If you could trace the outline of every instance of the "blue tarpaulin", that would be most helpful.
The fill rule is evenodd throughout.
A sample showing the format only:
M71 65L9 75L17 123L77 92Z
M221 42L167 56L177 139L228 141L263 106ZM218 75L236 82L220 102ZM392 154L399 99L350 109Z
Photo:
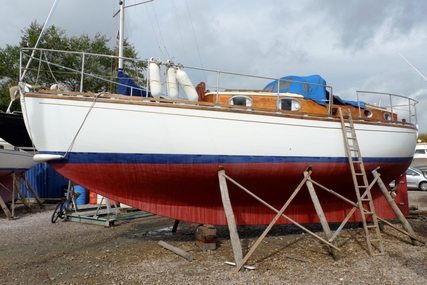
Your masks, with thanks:
M326 82L320 75L300 76L295 76L291 75L280 78L279 80L275 80L266 85L263 90L267 91L283 93L288 92L302 95L306 99L310 99L324 106L325 106L329 99L329 93L326 89ZM346 104L356 106L358 106L358 102L354 101L344 100L334 95L333 98L335 104ZM365 102L360 102L361 108L365 108Z
M122 69L119 69L117 74L118 80L118 94L124 95L139 96L148 97L152 97L150 92L148 91L144 88L135 83L126 73L124 73Z

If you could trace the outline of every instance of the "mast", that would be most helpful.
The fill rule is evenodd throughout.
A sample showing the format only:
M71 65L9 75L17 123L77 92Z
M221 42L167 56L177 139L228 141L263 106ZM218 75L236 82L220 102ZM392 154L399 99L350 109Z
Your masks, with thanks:
M125 0L120 0L119 4L120 6L120 10L112 17L114 17L119 13L120 20L119 29L119 54L118 69L121 70L123 69L123 53L124 49L123 45L124 39L124 9L127 8L150 2L154 1L153 0L149 0L127 6L125 6Z
M120 15L119 34L119 54L118 69L121 70L123 69L123 46L124 28L124 10L125 0L121 0L119 3L120 7Z

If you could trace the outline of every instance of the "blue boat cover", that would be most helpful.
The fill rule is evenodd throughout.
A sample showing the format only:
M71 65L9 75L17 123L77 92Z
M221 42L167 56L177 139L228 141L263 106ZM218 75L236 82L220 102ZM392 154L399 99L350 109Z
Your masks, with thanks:
M148 91L144 88L135 83L126 73L124 73L122 69L119 69L117 74L118 80L118 94L125 95L137 96L148 97L152 97L150 92Z
M306 99L310 99L316 102L321 105L325 106L329 99L329 93L326 89L326 82L320 75L300 76L294 76L292 75L283 77L278 80L275 80L271 82L264 87L263 91L279 92L282 93L286 92L298 94L302 95ZM356 101L344 100L334 94L333 99L335 104L358 106L358 102ZM365 103L360 101L360 107L365 109Z

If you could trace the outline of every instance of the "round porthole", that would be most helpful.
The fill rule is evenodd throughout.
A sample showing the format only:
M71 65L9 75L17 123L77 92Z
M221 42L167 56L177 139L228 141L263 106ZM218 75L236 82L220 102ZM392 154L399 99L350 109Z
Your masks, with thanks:
M373 116L372 111L371 111L367 109L363 111L365 112L364 113L365 117L370 118Z
M391 119L391 114L389 113L384 113L384 119L390 121Z

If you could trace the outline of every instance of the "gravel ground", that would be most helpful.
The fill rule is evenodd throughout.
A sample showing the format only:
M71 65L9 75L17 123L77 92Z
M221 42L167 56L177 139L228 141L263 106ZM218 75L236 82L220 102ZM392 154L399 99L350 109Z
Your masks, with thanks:
M117 221L113 227L98 226L68 221L52 224L50 218L54 205L48 203L45 210L41 210L37 205L33 205L33 212L29 214L22 208L17 208L15 214L17 219L10 221L5 218L4 214L0 214L0 284L206 284L427 284L427 250L425 245L413 246L410 239L387 225L382 233L385 254L381 256L369 257L366 248L366 241L362 229L355 225L350 224L339 234L336 245L344 252L342 258L336 262L332 257L323 243L293 226L275 226L250 258L247 264L254 266L256 270L245 270L237 274L233 274L233 267L223 262L234 260L227 227L217 227L217 249L213 251L203 251L194 244L197 225L180 222L177 233L171 233L173 220L155 216L123 221ZM239 233L245 255L266 227L239 227ZM427 218L422 215L412 215L408 220L419 237L427 238ZM427 206L427 192L410 191L410 206L417 206L419 210L425 210ZM160 240L186 251L192 255L191 262L158 245ZM320 225L310 225L309 229L324 237Z

